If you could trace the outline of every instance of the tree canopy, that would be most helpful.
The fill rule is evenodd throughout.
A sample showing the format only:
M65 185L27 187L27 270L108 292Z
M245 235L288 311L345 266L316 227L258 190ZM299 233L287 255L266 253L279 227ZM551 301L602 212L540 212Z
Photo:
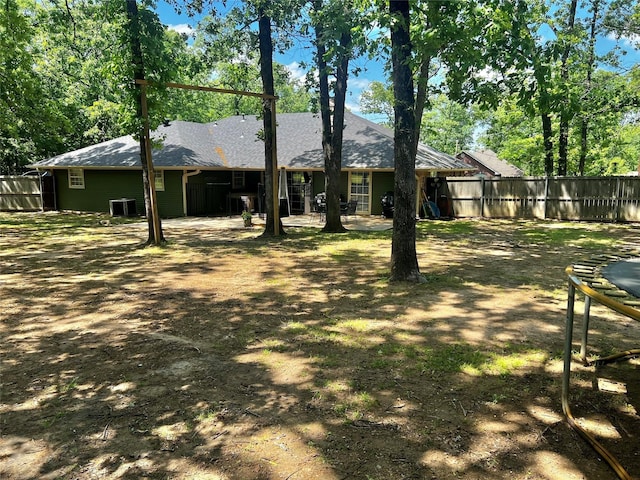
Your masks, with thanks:
M0 10L0 151L0 174L22 173L25 166L38 160L137 131L136 111L125 2L116 0L77 0L61 3L52 1L8 0ZM261 91L259 59L255 49L243 46L248 55L237 55L237 44L227 43L226 53L221 47L224 36L215 33L225 26L211 27L211 17L205 17L199 24L193 41L165 27L150 6L141 4L139 8L141 45L147 79L156 82L188 83L242 90ZM240 113L260 115L262 106L260 100L150 87L149 100L152 128L167 118L205 122ZM275 93L280 97L279 108L282 112L308 111L311 107L311 97L305 84L293 78L283 65L274 64ZM238 36L230 35L227 39L241 40ZM212 48L219 51L213 56Z
M622 0L592 0L578 4L573 0L527 1L474 0L467 2L426 2L427 8L416 4L414 19L424 18L412 33L414 45L413 69L416 80L427 83L426 109L421 116L420 140L453 154L456 150L447 144L448 139L465 139L459 146L467 143L469 137L460 133L465 125L472 126L475 147L489 147L530 174L597 174L618 173L637 169L640 151L631 139L638 124L638 65L625 66L625 55L638 49L638 3ZM392 101L388 85L375 83L362 95L364 112L391 115ZM442 114L445 103L450 113L460 112L455 122ZM450 22L463 24L465 28L452 31Z
M640 6L632 0L488 0L411 2L410 6L412 51L410 61L416 93L416 130L421 140L451 154L462 148L488 147L531 174L618 174L636 168L640 152L636 139L640 113L640 67L627 60L630 52L638 53ZM136 123L133 103L132 66L128 58L125 2L121 0L72 0L62 3L49 0L7 0L0 9L0 173L17 173L36 160L136 131ZM377 0L349 1L349 15L343 15L346 2L289 0L226 3L173 0L175 8L202 14L191 38L163 27L151 3L140 3L141 41L148 79L261 91L256 13L263 3L271 17L276 52L295 46L310 52L315 42L313 25L322 26L329 93L335 98L341 54L353 60L363 55L390 63L389 16L385 3ZM262 106L257 99L158 89L149 92L153 124L168 118L206 122L239 113L260 115ZM285 67L274 62L274 80L279 112L320 110L318 76L309 75L307 84L295 79ZM393 98L388 80L376 79L361 98L364 113L381 113L393 125ZM299 59L308 66L312 63L310 57Z

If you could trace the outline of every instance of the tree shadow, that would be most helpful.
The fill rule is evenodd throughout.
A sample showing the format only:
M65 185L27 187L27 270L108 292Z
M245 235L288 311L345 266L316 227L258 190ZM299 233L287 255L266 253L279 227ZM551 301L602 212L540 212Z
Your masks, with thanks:
M40 238L27 235L4 237L2 253L3 363L1 473L7 478L233 478L582 478L611 478L611 472L562 421L559 384L564 320L563 271L567 259L590 252L584 245L523 245L517 231L507 232L499 222L481 225L474 239L466 232L424 232L418 243L421 265L429 280L424 285L396 285L386 282L390 232L326 235L297 230L281 241L236 238L233 231L176 232L168 249L138 249L139 240L127 226L106 229L69 228ZM591 408L596 400L600 416L606 416L615 433L604 440L627 461L637 462L632 439L639 417L620 405L638 406L637 384L627 379L628 393L611 401L594 392L588 371L574 373L576 409ZM595 308L590 343L598 354L613 345L626 349L640 338L631 325ZM620 379L630 374L620 367Z

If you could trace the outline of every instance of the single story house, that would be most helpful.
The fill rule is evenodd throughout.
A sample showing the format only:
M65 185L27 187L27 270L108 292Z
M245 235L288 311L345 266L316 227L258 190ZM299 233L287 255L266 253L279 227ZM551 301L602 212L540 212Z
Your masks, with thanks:
M456 157L468 165L477 168L479 175L483 175L487 178L512 177L521 177L525 174L521 169L503 160L499 159L496 153L489 149L478 151L462 151Z
M181 121L165 122L151 136L162 142L152 152L160 216L164 217L238 214L248 203L253 211L264 211L264 143L260 139L262 121L253 116L240 115L205 124ZM137 213L144 213L143 192L139 150L139 143L131 136L125 136L37 162L32 167L40 171L47 171L55 178L56 208L64 210L107 212L113 200L127 199L137 207ZM343 200L357 200L357 213L378 215L382 213L381 199L385 192L393 189L394 162L393 131L348 112L345 116L341 185ZM309 199L325 190L324 163L321 141L321 120L317 113L291 113L277 115L277 144L278 170L285 168L291 213L303 213L308 209ZM419 183L426 188L427 178L439 176L463 176L473 169L460 160L421 144L418 149L416 168Z

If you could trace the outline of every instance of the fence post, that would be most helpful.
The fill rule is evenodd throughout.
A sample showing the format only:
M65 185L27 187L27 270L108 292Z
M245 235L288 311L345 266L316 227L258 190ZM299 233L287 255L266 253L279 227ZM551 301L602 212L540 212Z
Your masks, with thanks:
M547 210L549 191L549 176L547 175L545 176L544 191L544 202L543 219L546 220L548 215Z
M481 217L484 218L484 214L485 194L485 178L483 175L481 178L481 197L480 201L481 205L480 204L481 210Z
M621 205L622 201L621 181L620 177L616 177L616 183L615 196L613 200L615 203L615 222L619 222Z

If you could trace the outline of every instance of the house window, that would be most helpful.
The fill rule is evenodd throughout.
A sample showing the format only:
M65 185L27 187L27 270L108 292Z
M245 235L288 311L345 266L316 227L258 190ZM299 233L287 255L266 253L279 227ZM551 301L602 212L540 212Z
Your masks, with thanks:
M79 168L70 168L68 171L68 180L70 189L85 189L84 173L83 169Z
M245 172L243 171L233 171L232 174L232 188L235 189L241 189L245 187Z
M369 172L350 172L350 200L357 200L357 207L356 211L360 213L370 213L370 181Z
M164 174L164 170L154 170L155 187L156 191L164 191L165 189Z

